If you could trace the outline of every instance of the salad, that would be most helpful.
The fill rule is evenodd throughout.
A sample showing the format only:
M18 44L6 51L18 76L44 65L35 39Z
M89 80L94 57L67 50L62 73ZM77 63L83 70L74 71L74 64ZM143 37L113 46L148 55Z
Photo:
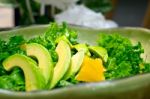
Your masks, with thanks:
M81 83L100 82L102 81L116 79L133 76L139 74L146 73L150 72L150 63L145 62L141 55L144 51L140 42L135 45L133 45L129 39L117 34L101 34L98 41L96 46L91 45L77 42L77 35L76 31L69 29L64 22L61 26L56 23L51 23L49 27L46 32L41 35L28 40L21 36L16 36L10 37L8 41L3 41L5 40L0 39L0 88L15 91L24 91L45 90L49 90L62 87L75 85Z

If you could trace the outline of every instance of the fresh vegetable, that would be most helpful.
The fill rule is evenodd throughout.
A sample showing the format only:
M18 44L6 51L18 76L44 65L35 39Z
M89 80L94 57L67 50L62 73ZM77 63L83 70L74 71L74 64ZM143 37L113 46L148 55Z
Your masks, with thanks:
M70 63L71 59L71 53L69 45L64 41L63 40L59 42L57 46L56 51L58 55L59 59L54 69L54 73L49 87L50 89L55 87L56 85L59 81L60 80L61 80L69 68Z
M31 39L30 41L29 39L29 43L36 43L40 44L44 46L48 49L51 54L53 61L56 62L58 61L58 57L56 51L55 53L56 46L56 42L57 44L56 40L61 37L64 36L68 39L71 44L76 44L77 42L77 33L75 31L68 29L67 25L65 24L67 23L63 23L62 26L59 25L55 23L51 23L51 24L45 33L41 36L36 37Z
M86 55L91 56L91 53L90 53L87 45L85 44L77 44L75 45L74 46L74 47L77 51L84 50Z
M0 40L0 88L19 91L24 91L25 89L24 75L23 74L21 70L17 68L11 70L13 71L10 72L6 71L3 66L2 63L4 60L5 59L11 55L15 54L16 53L22 54L26 53L22 50L21 50L20 46L26 42L26 40L21 36L14 36L10 38L9 39L7 42L1 39Z
M38 66L40 69L46 81L46 83L47 85L50 81L52 77L53 69L53 64L51 56L49 52L46 48L39 44L35 43L32 43L28 44L24 44L23 46L25 49L28 56L34 57L36 58L38 62Z
M91 58L87 56L86 55L81 66L81 68L79 72L76 77L76 80L86 82L96 82L101 81L105 79L104 74L105 69L104 68L102 60L100 58L94 59Z
M101 46L105 48L108 52L108 60L106 64L105 65L107 72L106 70L105 75L106 79L113 79L125 77L132 76L141 73L140 63L141 64L145 63L143 62L145 61L141 58L141 54L144 53L144 49L143 51L140 41L138 44L134 45L132 45L131 41L129 39L116 34L117 35L111 34L113 35L104 34L102 35L101 35L98 42L99 46ZM144 68L148 68L147 67L146 65L142 67L144 67ZM146 70L142 70L143 74L145 71ZM145 72L147 72L150 70L146 69L147 70L149 70Z
M15 91L30 91L37 90L52 89L60 87L71 86L79 83L92 82L97 82L109 79L114 79L132 76L137 74L146 73L150 72L150 63L146 63L141 57L141 55L144 51L140 43L133 45L129 39L119 35L109 34L105 34L101 35L98 41L98 45L92 46L87 43L83 44L77 41L77 33L67 28L66 24L64 22L61 26L55 23L51 23L51 24L47 31L40 36L34 37L29 40L24 39L23 36L14 36L10 38L6 41L0 39L0 89L7 89Z
M25 82L23 73L19 68L15 68L13 69L12 69L10 74L8 75L6 75L0 76L0 88L12 90L19 91L25 91Z
M65 80L73 76L75 76L75 75L79 70L81 66L81 65L83 62L84 57L85 55L85 51L84 50L80 50L80 51L76 53L76 54L72 56L71 61L70 67L66 74L65 74L64 78Z
M45 86L45 80L39 69L36 65L35 61L31 59L26 56L18 54L15 54L11 56L6 59L3 63L4 68L8 71L10 71L13 67L17 66L21 68L23 70L25 77L25 81L26 91L30 91L39 89L43 89Z
M65 35L62 36L57 38L55 42L56 43L58 43L62 40L68 43L71 48L73 48L73 46L70 41L69 41Z
M107 50L105 48L98 46L91 46L90 45L89 50L92 50L90 51L96 55L96 56L100 57L105 61L103 62L107 62L108 57Z

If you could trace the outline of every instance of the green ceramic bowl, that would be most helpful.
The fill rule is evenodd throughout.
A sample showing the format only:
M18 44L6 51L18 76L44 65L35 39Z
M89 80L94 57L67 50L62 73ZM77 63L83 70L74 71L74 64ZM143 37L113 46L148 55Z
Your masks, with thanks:
M101 82L99 83L95 83L81 84L70 87L62 88L51 90L32 92L14 92L1 89L0 90L0 99L84 99L82 98L89 99L150 99L150 73L146 73L148 74L138 75L122 79ZM150 62L150 30L139 28L123 28L109 29L95 30L89 29L72 26L69 28L73 28L79 32L79 41L82 42L86 42L92 44L96 44L96 41L98 38L99 33L119 33L122 35L131 39L133 43L135 43L139 41L141 42L145 50L145 54L142 57L148 61ZM23 35L27 38L30 38L34 36L40 35L46 30L47 26L31 26L33 27L22 28L9 31L0 32L0 38L6 39L10 36L15 35Z

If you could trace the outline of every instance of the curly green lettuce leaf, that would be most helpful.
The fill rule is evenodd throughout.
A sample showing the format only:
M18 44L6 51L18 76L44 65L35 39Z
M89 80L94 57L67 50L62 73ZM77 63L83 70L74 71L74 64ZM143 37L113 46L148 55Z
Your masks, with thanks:
M25 91L25 84L24 77L22 72L19 68L15 68L15 70L14 68L10 75L6 75L0 76L0 88L9 90L18 91Z
M75 31L71 30L68 28L66 23L61 24L63 25L59 25L56 23L51 23L47 30L44 34L44 35L36 37L30 40L29 39L29 43L31 42L38 43L46 47L49 51L52 56L53 61L56 62L57 62L58 58L58 57L55 51L56 45L55 39L56 40L61 37L64 36L69 40L71 44L76 44L77 42L77 33Z
M22 51L20 46L25 43L26 43L26 40L22 37L24 36L12 36L14 37L10 37L8 43L7 42L7 47L6 51L10 53L8 54L16 54L14 53L24 54L25 53L23 50Z
M46 32L44 36L46 37L44 38L50 39L54 41L58 38L62 36L66 36L69 41L73 44L76 44L77 42L77 33L74 31L68 28L67 24L65 23L61 24L63 25L59 25L56 23L51 23L49 28Z
M57 85L57 87L60 87L58 88L63 87L70 86L74 85L74 84L70 82L65 80L63 80L59 81L59 83Z
M139 65L142 63L143 63L143 59L141 58L141 54L145 52L144 51L142 47L140 41L138 44L134 45L132 45L131 41L129 39L116 34L112 34L110 35L106 34L102 34L98 42L99 46L101 46L107 49L109 58L108 59L107 63L105 64L107 72L106 70L105 75L106 79L112 79L126 77L131 76L137 74L139 74L141 70Z
M142 73L149 73L150 71L150 63L142 63L144 64L140 64L142 65L141 70Z
M14 36L10 38L9 39L7 42L0 39L0 73L0 88L4 89L8 89L18 91L23 91L25 89L24 80L23 74L20 71L22 70L18 69L14 69L13 71L9 72L5 71L5 70L2 65L3 60L10 56L10 55L18 53L20 54L24 54L26 55L25 51L21 49L21 46L25 43L32 43L30 42L38 43L46 47L49 51L52 57L54 63L56 63L58 61L58 57L56 52L55 51L57 45L55 41L57 39L63 36L65 36L71 44L76 44L77 42L77 33L69 29L65 23L62 24L64 25L59 25L56 23L51 23L47 31L41 36L35 37L33 38L28 41L23 38L23 36Z
M18 91L23 91L25 89L24 80L24 79L21 73L20 74L20 69L15 69L11 72L7 72L3 67L2 65L2 61L11 55L16 53L25 54L25 52L21 50L20 46L24 43L26 42L22 36L14 36L10 38L9 38L8 42L4 41L0 39L0 47L1 45L0 50L0 88L4 89L8 89Z

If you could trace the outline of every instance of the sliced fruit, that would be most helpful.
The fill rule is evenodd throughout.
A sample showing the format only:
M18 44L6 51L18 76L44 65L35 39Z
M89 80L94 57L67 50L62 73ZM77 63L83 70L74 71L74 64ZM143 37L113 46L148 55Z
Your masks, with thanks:
M104 80L105 80L104 73L105 70L101 59L100 58L94 59L91 58L87 56L85 56L85 57L80 70L76 77L76 80L86 82L98 82Z
M91 55L89 51L88 46L85 44L76 44L78 45L74 45L74 47L77 51L84 50L86 55L91 56Z
M104 62L107 62L108 56L107 50L105 48L98 46L91 46L90 45L89 50L97 55L102 58Z
M62 40L61 40L58 44L56 48L56 52L57 52L59 58L58 59L58 63L57 61L56 65L54 69L54 73L50 84L50 88L49 86L50 89L55 87L57 83L61 80L69 68L70 63L71 59L71 51L69 46L68 43Z
M53 64L51 56L49 52L45 47L40 44L35 43L31 43L29 44L25 44L26 52L28 56L32 56L36 57L36 58L38 61L38 66L40 69L46 81L46 83L49 83L50 79L51 81L53 70Z
M76 53L76 54L72 56L71 61L70 67L66 74L65 73L64 80L66 80L77 73L79 71L84 58L85 52L86 51L81 50L80 51Z
M18 67L19 67L23 70L25 78L25 85L26 91L30 91L43 89L44 88L46 84L45 85L45 80L39 69L36 65L35 61L28 57L23 55L18 54L14 54L16 55L13 55L9 57L5 60L3 61L3 65L6 70L9 71L13 68L17 66Z
M55 43L58 43L62 40L68 43L72 49L73 46L70 41L69 41L65 35L62 36L56 39Z

